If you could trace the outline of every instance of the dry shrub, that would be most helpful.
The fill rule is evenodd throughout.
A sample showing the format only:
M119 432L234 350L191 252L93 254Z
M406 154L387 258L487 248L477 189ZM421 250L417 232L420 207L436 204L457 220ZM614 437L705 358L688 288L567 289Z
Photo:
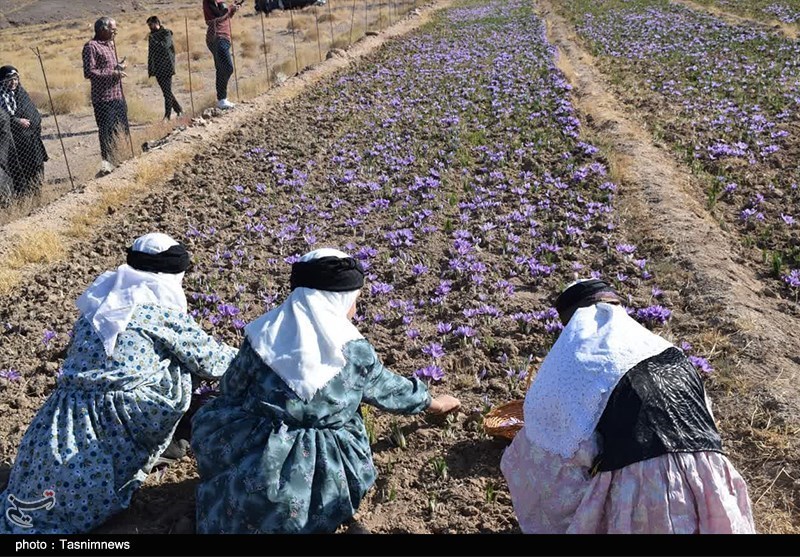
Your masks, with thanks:
M200 51L193 51L190 56L191 56L192 61L198 61L204 58L205 57L205 53Z
M56 260L62 256L65 251L64 245L59 237L51 231L45 230L35 232L27 233L14 240L7 260L7 264L12 270L16 270L30 264L41 263L48 263Z
M187 51L186 37L185 33L181 33L180 35L176 33L173 37L173 41L176 55L185 54Z
M143 189L138 184L133 186L108 190L103 193L98 201L86 207L82 211L71 218L69 227L66 232L67 235L76 238L86 237L96 232L95 225L128 201L134 192Z
M0 269L0 295L7 295L18 285L21 279L21 275L18 271L5 269Z
M146 154L137 164L137 168L135 174L135 181L138 186L131 191L137 191L148 188L153 185L169 180L172 176L177 168L188 162L191 156L188 152L178 152L172 154L168 157L163 157L158 160L148 160Z
M334 14L330 13L322 13L318 18L318 22L321 23L331 21L337 21L337 17Z
M53 105L52 110L58 115L69 114L77 112L89 104L89 96L85 88L74 88L69 90L52 91L52 97Z
M331 48L340 49L345 49L349 47L351 43L350 42L350 36L348 32L335 38L331 44ZM357 37L354 29L354 35L353 33L354 41Z
M309 29L311 20L309 18L297 16L294 16L288 20L287 24L286 29L289 33L301 31L306 31L304 30Z
M128 111L128 118L130 122L143 123L153 122L163 115L161 109L157 110L152 109L155 103L149 103L147 102L139 96L126 96L126 99ZM159 102L157 106L162 106Z
M71 60L63 55L63 51L61 51L53 57L47 57L43 55L44 66L47 74L47 83L51 89L71 89L77 87L85 82L83 75L81 64L80 51L76 60ZM40 81L41 71L38 60L32 62L35 66L35 70L30 74L38 76L36 81Z
M270 84L266 75L258 75L260 76L241 79L239 85L239 91L242 98L251 99L260 95L269 90Z
M240 47L238 53L241 58L246 59L252 59L257 57L262 50L260 50L260 46L257 42L250 40L245 40L241 42Z
M317 41L319 36L319 31L317 26L313 24L308 30L304 32L303 39L305 41Z
M48 113L51 112L51 109L49 101L49 97L45 91L34 90L32 91L28 91L29 96L36 107L40 112L44 112Z

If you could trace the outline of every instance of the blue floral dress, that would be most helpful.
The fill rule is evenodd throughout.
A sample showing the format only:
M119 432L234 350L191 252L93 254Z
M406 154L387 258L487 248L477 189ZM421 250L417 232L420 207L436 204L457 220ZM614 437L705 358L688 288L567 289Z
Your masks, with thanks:
M216 378L224 373L236 353L235 349L215 341L186 313L144 304L137 308L125 331L119 335L113 356L107 357L101 340L87 320L82 318L75 324L71 343L56 388L38 412L23 437L6 490L0 497L0 533L37 534L67 534L88 532L128 505L133 493L141 484L159 456L166 448L179 421L189 407L192 393L192 374L205 378Z
M221 383L222 394L198 410L192 421L192 443L201 479L197 493L197 529L199 533L329 533L353 516L361 500L376 478L369 441L358 405L363 402L392 413L414 414L426 410L432 401L427 388L418 378L409 379L391 372L381 364L371 344L361 338L345 345L346 366L307 403L298 398L285 382L264 363L245 339L239 353Z

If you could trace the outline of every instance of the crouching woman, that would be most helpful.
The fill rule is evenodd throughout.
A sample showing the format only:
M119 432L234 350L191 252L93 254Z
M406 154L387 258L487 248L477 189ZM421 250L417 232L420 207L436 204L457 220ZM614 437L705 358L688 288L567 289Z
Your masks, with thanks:
M291 294L282 304L249 324L240 351L221 383L221 395L202 407L193 418L192 446L197 458L200 480L197 495L197 529L199 533L329 533L351 518L376 477L368 436L358 407L363 402L392 413L413 414L422 412L443 413L456 409L460 401L446 394L432 400L426 386L416 378L408 379L389 371L380 362L374 349L351 322L364 277L358 262L338 250L322 249L307 254L291 267Z
M186 249L167 235L155 233L138 238L128 252L127 263L98 277L76 302L80 312L56 388L37 413L22 439L5 492L0 497L0 533L33 534L75 534L88 532L128 506L132 496L169 445L176 427L191 403L192 375L210 380L223 374L237 351L212 339L188 314L182 280L190 259Z

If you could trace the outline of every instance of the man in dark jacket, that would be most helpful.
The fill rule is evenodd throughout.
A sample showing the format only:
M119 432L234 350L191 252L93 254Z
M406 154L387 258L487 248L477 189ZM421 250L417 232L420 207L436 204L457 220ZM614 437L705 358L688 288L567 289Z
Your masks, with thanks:
M172 31L162 26L158 16L152 16L146 21L150 29L148 55L148 76L155 77L162 91L164 97L165 109L164 119L169 120L174 109L177 118L182 115L183 110L172 92L172 78L175 73L176 62Z
M41 136L41 116L25 89L21 86L17 69L9 65L0 67L0 108L10 116L10 128L16 151L17 163L11 167L16 195L21 197L40 193L44 173L44 164L48 158Z

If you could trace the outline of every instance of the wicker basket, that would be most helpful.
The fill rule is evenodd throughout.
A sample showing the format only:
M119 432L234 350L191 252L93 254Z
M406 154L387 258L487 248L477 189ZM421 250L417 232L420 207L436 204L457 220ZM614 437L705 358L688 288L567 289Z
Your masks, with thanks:
M494 408L485 415L483 423L485 432L492 436L501 437L512 441L516 433L524 426L523 407L524 399L519 399L501 405ZM526 379L525 392L529 388L533 374L529 371Z
M524 424L523 419L523 404L524 400L520 399L504 404L493 409L485 415L483 424L486 433L492 436L505 438L509 440L513 439L517 432L521 429Z

